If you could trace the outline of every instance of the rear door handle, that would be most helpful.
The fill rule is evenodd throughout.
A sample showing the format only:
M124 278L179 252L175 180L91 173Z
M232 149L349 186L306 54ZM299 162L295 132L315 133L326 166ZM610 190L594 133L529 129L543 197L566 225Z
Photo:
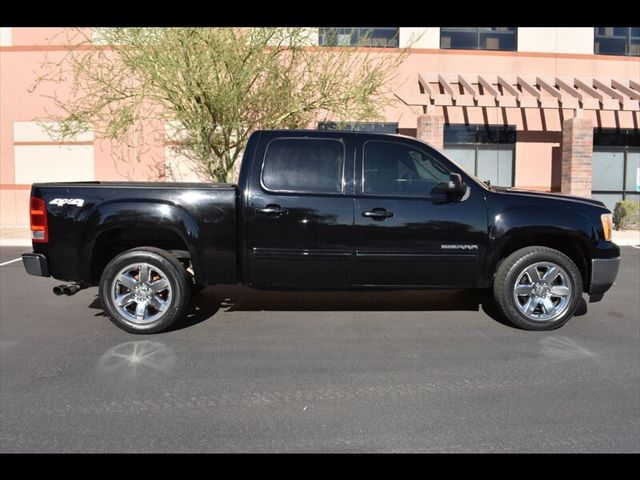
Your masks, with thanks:
M375 219L385 219L394 216L393 212L387 211L386 209L382 208L375 208L370 211L365 211L361 214L365 217L367 217Z
M283 209L280 205L270 204L263 208L259 208L255 210L257 211L255 212L267 215L278 216L288 213L287 209Z

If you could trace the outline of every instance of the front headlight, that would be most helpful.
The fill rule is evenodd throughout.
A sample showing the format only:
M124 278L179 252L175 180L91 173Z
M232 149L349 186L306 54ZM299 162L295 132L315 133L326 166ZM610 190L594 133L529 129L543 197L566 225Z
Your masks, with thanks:
M601 217L601 223L602 223L604 239L607 241L611 240L613 224L612 218L612 214L602 214Z

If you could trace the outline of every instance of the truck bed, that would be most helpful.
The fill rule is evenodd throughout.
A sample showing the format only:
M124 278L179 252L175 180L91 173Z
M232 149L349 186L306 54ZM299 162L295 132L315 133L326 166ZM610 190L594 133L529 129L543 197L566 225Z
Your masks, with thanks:
M49 243L34 243L34 252L44 254L51 259L50 269L55 278L92 284L96 284L97 280L90 270L92 252L97 242L118 243L117 231L130 238L133 232L143 239L145 234L154 235L153 230L164 229L168 237L181 238L179 249L187 249L192 256L197 256L201 266L199 276L202 283L235 282L237 278L236 211L237 186L230 184L201 183L126 182L62 182L33 184L32 195L44 199L48 213ZM101 237L103 232L111 232L109 238ZM86 259L79 263L78 258Z

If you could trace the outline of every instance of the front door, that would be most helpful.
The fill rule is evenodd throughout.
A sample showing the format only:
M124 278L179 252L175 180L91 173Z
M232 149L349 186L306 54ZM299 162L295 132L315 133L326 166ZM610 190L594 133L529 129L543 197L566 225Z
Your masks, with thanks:
M342 288L348 285L348 269L353 253L353 141L336 136L302 138L293 134L284 134L264 141L257 151L251 182L251 191L245 211L247 226L249 285L259 288L281 288L302 289Z
M479 278L486 251L487 213L481 188L471 184L467 196L454 201L446 198L446 187L451 169L457 172L454 167L436 158L436 154L427 152L428 148L410 140L374 140L364 140L355 169L360 172L356 183L355 224L356 259L352 275L353 285L402 286L474 287Z

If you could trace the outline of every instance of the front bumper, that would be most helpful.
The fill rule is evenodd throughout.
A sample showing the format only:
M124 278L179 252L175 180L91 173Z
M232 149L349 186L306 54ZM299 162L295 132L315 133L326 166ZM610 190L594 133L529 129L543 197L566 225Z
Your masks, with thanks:
M31 275L49 277L50 275L48 266L48 262L46 256L42 254L32 253L26 253L22 255L23 264L27 273Z
M602 299L605 292L613 285L619 269L620 257L604 259L592 259L591 278L591 282L589 288L590 302L596 302Z

